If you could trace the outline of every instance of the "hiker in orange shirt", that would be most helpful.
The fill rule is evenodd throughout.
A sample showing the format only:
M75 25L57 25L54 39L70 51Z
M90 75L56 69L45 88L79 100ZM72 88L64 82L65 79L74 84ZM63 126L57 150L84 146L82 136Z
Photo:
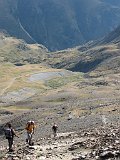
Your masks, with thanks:
M25 129L27 130L27 137L26 141L29 145L33 145L32 138L33 133L34 135L35 125L34 121L28 121L27 125Z

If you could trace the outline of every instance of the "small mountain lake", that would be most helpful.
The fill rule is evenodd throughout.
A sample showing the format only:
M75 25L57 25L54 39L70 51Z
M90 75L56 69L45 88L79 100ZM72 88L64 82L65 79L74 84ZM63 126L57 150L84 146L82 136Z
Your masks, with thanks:
M31 75L29 78L29 79L31 82L36 81L43 81L51 79L57 77L61 77L70 76L71 74L75 74L73 72L69 71L59 71L57 72L42 72L35 74Z

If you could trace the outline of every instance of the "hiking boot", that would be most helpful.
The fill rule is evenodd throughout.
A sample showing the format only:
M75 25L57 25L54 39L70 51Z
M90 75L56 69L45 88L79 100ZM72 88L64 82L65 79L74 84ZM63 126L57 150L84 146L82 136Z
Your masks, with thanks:
M13 149L9 149L9 152L14 152L14 150Z
M34 142L32 142L28 144L31 146L34 146Z

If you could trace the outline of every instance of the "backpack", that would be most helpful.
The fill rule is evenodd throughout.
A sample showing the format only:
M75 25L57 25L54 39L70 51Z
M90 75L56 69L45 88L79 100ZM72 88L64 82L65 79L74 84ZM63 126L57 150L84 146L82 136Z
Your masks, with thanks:
M29 121L27 124L25 129L28 131L32 131L35 127L34 121Z
M4 130L6 138L7 139L12 139L14 134L13 133L12 129L8 128Z
M31 122L29 122L26 124L26 128L24 129L29 130L30 126L31 126Z

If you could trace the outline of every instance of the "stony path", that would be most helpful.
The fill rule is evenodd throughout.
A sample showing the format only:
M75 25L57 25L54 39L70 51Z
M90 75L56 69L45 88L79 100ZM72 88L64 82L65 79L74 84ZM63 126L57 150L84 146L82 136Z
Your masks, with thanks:
M113 160L120 160L120 142L119 127L108 126L110 128L106 128L102 127L98 129L94 128L94 131L93 129L87 130L82 130L81 132L77 133L71 132L73 133L59 133L55 140L55 138L48 138L40 139L36 141L34 146L28 146L24 144L19 144L15 153L7 154L9 153L6 154L2 160L9 160L11 157L11 160L62 160L108 160L106 159Z
M10 88L18 77L14 77L16 78L13 78L5 88L1 91L0 96L2 96L6 91L6 90Z
M17 151L17 153L7 154L6 154L5 158L11 157L16 160L18 159L29 160L62 160L60 159L67 160L65 159L70 160L76 156L70 151L68 149L72 144L77 143L80 141L82 142L86 140L86 138L79 138L77 134L75 139L75 133L59 133L56 139L53 138L41 139L41 141L38 140L34 146L29 146L25 144L23 148L21 149L20 147ZM74 134L74 138L72 140L72 134Z

